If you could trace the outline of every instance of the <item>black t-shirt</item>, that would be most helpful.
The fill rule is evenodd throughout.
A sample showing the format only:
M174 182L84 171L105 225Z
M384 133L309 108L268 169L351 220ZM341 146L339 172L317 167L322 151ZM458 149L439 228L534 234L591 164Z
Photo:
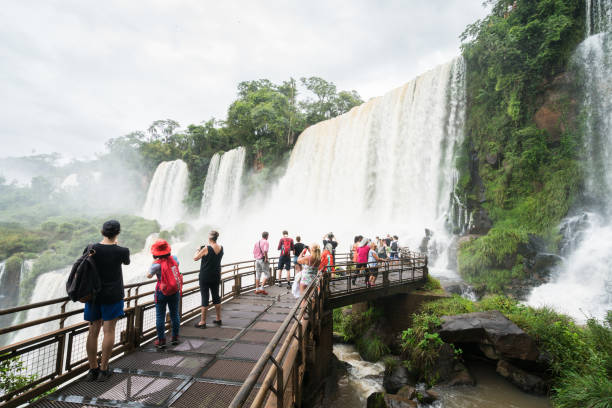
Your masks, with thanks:
M387 246L389 246L392 240L391 238L385 238L384 240Z
M207 246L208 250L207 255L201 258L201 263L200 270L199 279L201 283L214 284L220 283L221 279L221 261L224 254L223 246L218 254L215 253L212 246L209 245Z
M298 242L294 244L294 252L295 256L300 256L305 247L305 244L301 243L302 242Z
M96 243L93 247L95 253L93 257L101 282L101 291L94 302L101 304L108 304L118 302L124 298L124 288L122 272L122 264L130 265L130 254L129 249L121 246Z

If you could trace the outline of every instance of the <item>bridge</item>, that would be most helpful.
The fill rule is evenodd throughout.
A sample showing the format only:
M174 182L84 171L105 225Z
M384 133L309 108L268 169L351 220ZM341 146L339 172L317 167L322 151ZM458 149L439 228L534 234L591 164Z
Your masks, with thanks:
M197 271L185 273L183 296L180 303L181 328L179 344L162 350L155 349L151 341L156 337L154 291L155 280L126 285L125 314L118 322L110 367L113 374L107 382L86 382L82 378L88 367L85 345L88 331L87 322L80 321L83 312L82 305L63 298L0 310L0 318L18 317L13 321L26 320L35 310L40 317L0 329L0 339L16 338L26 330L38 330L41 335L16 341L0 348L0 367L19 377L10 390L0 388L0 408L8 408L29 404L37 408L118 407L144 408L163 407L189 408L206 407L300 407L304 389L315 389L324 377L332 351L332 308L402 293L408 293L422 286L427 279L427 256L402 250L400 259L379 264L376 284L366 288L364 272L351 262L348 254L337 255L335 273L320 274L299 299L295 299L288 289L271 285L267 295L254 294L254 260L222 265L221 293L223 326L212 326L213 312L208 313L208 329L192 327L199 318L200 300Z

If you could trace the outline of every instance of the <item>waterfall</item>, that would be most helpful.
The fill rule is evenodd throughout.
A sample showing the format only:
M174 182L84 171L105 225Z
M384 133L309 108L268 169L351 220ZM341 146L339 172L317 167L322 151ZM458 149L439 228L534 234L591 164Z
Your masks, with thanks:
M462 141L465 109L465 88L464 63L461 57L423 74L399 88L352 109L350 112L307 128L300 136L292 152L286 173L272 197L275 202L271 207L270 216L275 217L287 213L285 208L289 199L292 214L308 216L310 223L318 228L317 236L331 229L345 231L345 243L347 247L356 233L367 234L371 237L384 233L398 233L402 242L417 248L426 228L433 230L441 241L448 236L445 225L449 217L455 152ZM304 228L304 219L298 219L299 223L292 222L290 217L282 221Z
M612 253L609 246L612 241L612 157L612 67L612 0L587 0L587 32L592 34L579 45L573 57L579 76L583 81L583 96L582 105L586 118L584 141L586 178L585 183L585 200L589 204L579 216L569 218L562 225L571 235L567 238L577 240L568 247L569 253L567 258L553 275L551 282L534 289L527 302L534 305L552 305L555 309L569 314L581 321L590 316L603 318L612 307ZM578 219L580 227L574 228Z
M186 163L181 160L174 160L176 161L163 162L158 165L148 190L146 199L142 211L142 217L157 220L160 224L162 228L170 228L180 221L184 215L186 210L183 201L186 196L188 185L188 171Z
M221 156L215 154L211 160L203 190L203 196L201 208L201 216L208 221L216 222L230 218L237 210L240 204L242 185L242 174L243 174L246 151L244 147L239 147L226 152Z
M215 153L211 159L209 164L205 181L202 194L202 199L200 212L200 216L205 216L208 212L210 205L211 200L214 194L214 188L218 173L219 169L219 165L221 156L219 153Z

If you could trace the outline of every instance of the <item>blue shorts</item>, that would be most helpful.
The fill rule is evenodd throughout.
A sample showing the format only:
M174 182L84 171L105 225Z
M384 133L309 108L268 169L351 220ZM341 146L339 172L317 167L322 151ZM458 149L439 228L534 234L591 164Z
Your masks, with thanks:
M278 270L287 269L285 270L290 270L291 266L291 259L289 255L281 255L278 260Z
M85 304L84 315L84 320L87 321L92 322L100 320L111 321L123 316L124 316L124 300L117 301L119 302L108 304L99 304L88 302Z

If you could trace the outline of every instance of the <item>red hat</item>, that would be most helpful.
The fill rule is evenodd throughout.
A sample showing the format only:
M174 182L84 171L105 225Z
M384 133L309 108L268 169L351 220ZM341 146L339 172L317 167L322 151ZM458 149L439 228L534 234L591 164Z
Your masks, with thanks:
M161 256L166 255L171 253L171 248L167 241L162 239L158 239L151 247L151 253L155 256Z

